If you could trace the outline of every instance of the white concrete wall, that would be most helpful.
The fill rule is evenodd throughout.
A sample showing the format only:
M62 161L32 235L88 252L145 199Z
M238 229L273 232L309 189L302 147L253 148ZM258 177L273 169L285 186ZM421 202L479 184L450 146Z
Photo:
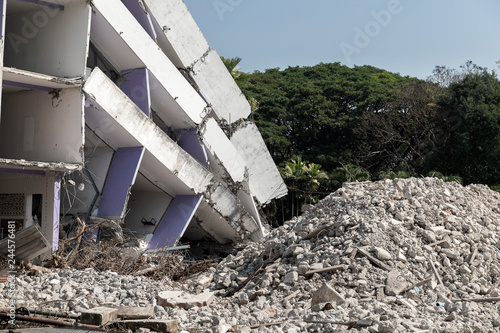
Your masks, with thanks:
M118 71L147 67L151 73L170 95L170 101L169 106L173 112L184 112L197 124L201 122L206 104L173 64L122 3L118 0L93 0L95 13L92 20L91 39L108 60L115 66ZM153 85L150 89L156 89Z
M161 0L143 0L151 15L157 23L157 28L162 28L157 31L159 37L158 44L174 63L178 61L177 67L192 68L193 72L192 77L203 93L207 97L219 119L232 123L239 119L248 117L251 111L249 104L215 50L210 50L207 42L182 0L165 1Z
M231 141L241 154L246 162L249 172L249 187L251 192L261 204L269 203L271 199L283 197L287 194L287 189L275 164L256 125L250 122L246 122L238 127L232 136Z
M127 214L125 218L125 227L131 230L138 232L138 236L143 236L150 233L153 233L157 225L159 224L162 217L173 198L167 194L162 192L151 192L135 191L133 190L128 203ZM149 221L153 218L157 222L155 226L145 225L141 222L142 217Z
M157 34L159 37L159 44L167 55L174 63L177 67L187 68L199 60L209 49L208 43L182 0L171 0L167 1L161 0L143 0L152 17L157 23Z
M5 194L11 194L22 193L31 195L34 194L42 194L42 205L43 203L42 214L41 229L42 233L51 245L54 239L53 231L54 223L54 172L48 170L46 176L40 175L19 174L13 173L0 173L0 193Z
M224 64L215 50L210 50L208 54L205 56L193 66L193 73L192 77L203 93L207 97L213 108L218 118L227 122L232 123L242 118L246 118L250 115L251 111L250 105L230 74Z
M213 118L210 118L199 131L202 137L202 141L212 154L219 160L223 167L231 177L234 182L241 182L245 180L245 161Z
M63 77L75 77L84 75L88 50L88 46L90 23L90 7L86 0L80 0L65 7L63 11L51 9L46 6L36 6L37 10L32 10L33 5L29 6L30 12L18 12L8 15L6 22L6 38L4 60L4 65L40 73ZM7 9L9 14L9 3Z
M83 97L79 87L61 90L59 97L55 97L47 92L41 91L23 91L15 93L5 94L2 107L2 121L0 129L0 157L35 161L50 162L83 163Z

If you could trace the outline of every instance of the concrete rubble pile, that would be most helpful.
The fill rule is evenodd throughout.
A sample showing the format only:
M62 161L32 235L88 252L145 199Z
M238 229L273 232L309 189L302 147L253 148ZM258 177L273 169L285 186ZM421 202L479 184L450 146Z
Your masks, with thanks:
M240 277L247 277L255 271L257 265L268 258L278 258L234 296L239 304L231 312L247 312L250 319L261 308L263 317L267 311L274 311L276 318L287 319L286 329L293 326L310 331L343 331L338 325L303 322L305 321L354 323L362 319L372 321L373 325L360 330L366 332L493 332L499 329L500 235L500 195L485 186L475 185L464 187L456 183L445 183L435 178L411 179L346 184L299 218L276 230L264 241L250 246L235 256L229 257L218 265L214 288L234 288ZM286 299L298 292L297 296Z
M482 185L462 186L456 183L445 183L436 178L410 179L346 184L300 217L273 231L265 241L251 245L236 255L228 257L218 265L212 287L221 289L234 288L242 280L254 273L260 263L269 262L258 275L235 295L235 304L225 310L241 314L239 324L246 319L248 324L265 321L285 321L281 329L285 331L344 331L340 325L307 322L338 322L358 324L363 332L494 332L500 329L500 287L500 194Z
M463 186L433 178L411 178L359 183L349 183L308 209L303 215L274 230L260 243L251 243L243 250L222 260L217 266L195 276L181 285L168 280L152 281L145 277L121 276L111 272L98 273L90 269L82 271L67 269L17 278L19 303L31 308L36 301L64 300L52 303L51 307L83 313L95 307L105 308L138 307L148 310L155 320L174 320L180 329L206 332L498 332L500 327L500 194L482 185Z

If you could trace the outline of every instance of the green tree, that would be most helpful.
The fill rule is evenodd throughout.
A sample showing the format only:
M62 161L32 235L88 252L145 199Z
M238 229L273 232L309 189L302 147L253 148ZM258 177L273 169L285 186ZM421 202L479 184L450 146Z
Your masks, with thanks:
M434 169L446 174L455 174L461 176L465 183L481 183L493 185L500 184L500 82L495 73L484 69L479 72L475 71L465 75L463 79L450 85L449 90L449 95L445 96L440 102L445 118L445 130L439 150L429 158L429 169Z
M328 179L328 175L322 170L320 165L313 163L304 162L300 156L286 163L286 164L282 171L283 178L286 182L290 192L291 202L291 215L299 215L300 207L305 204L312 203L316 203L318 200L318 191L321 185L321 181Z
M248 79L248 75L245 73L240 71L239 63L243 60L239 57L227 58L221 56L220 58L229 72L230 73L237 84L241 84Z
M282 165L291 158L299 155L313 163L321 164L325 170L331 171L340 166L339 161L356 164L362 163L366 155L365 146L354 130L359 124L363 113L369 110L375 111L381 108L387 100L394 98L396 88L417 79L405 77L370 66L365 66L350 68L337 63L332 63L306 67L290 67L284 70L274 69L249 74L248 80L240 86L247 98L253 97L258 101L259 107L255 114L255 120L276 162Z

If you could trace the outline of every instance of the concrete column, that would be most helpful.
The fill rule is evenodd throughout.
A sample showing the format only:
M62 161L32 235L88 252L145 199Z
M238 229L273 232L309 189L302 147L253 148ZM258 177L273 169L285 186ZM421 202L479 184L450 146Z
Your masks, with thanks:
M52 249L55 253L58 249L59 233L60 213L60 209L61 203L60 205L61 181L65 173L57 172L54 177L54 190L53 195L54 193L53 208L53 220L52 243Z
M140 69L134 69L122 71L124 78L121 84L121 89L149 118L151 111L151 98L150 94L149 73L145 67Z
M174 246L177 241L181 238L195 213L202 199L202 196L196 195L179 195L174 198L160 222L154 233L154 234L149 244L148 248L160 248L170 246Z
M113 157L103 190L98 212L98 217L113 219L122 219L126 208L130 193L130 188L134 183L145 151L144 147L129 147L125 148L118 148Z

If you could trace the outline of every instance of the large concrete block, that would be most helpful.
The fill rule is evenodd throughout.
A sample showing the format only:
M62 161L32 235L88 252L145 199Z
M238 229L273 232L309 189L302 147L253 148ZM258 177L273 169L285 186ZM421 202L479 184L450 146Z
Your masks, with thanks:
M208 43L182 0L171 0L167 1L161 0L143 0L151 16L157 32L158 43L162 49L176 66L180 67L187 68L197 61L208 51L209 47Z
M140 307L132 307L120 306L118 309L118 317L122 319L144 319L153 318L155 314L154 311L154 307L152 306Z
M279 198L285 196L288 190L274 162L256 125L250 122L246 122L239 126L231 137L231 141L242 155L248 168L249 178L249 187L251 192L262 205L268 203L274 198Z
M95 307L97 308L90 309L86 311L81 313L81 322L84 324L95 325L99 326L107 323L116 319L118 315L118 309L103 307Z
M158 305L163 306L180 307L186 309L196 306L201 307L209 305L214 299L214 292L205 292L198 294L191 294L187 292L183 291L161 291L158 296Z
M228 123L232 123L242 118L246 118L250 115L251 111L250 105L215 50L210 50L201 60L194 64L192 77L203 93L207 98L218 118L224 120Z
M212 154L219 160L223 167L229 174L234 182L242 182L245 178L245 161L213 118L211 118L206 122L205 126L201 129L200 133L202 136L202 141Z

